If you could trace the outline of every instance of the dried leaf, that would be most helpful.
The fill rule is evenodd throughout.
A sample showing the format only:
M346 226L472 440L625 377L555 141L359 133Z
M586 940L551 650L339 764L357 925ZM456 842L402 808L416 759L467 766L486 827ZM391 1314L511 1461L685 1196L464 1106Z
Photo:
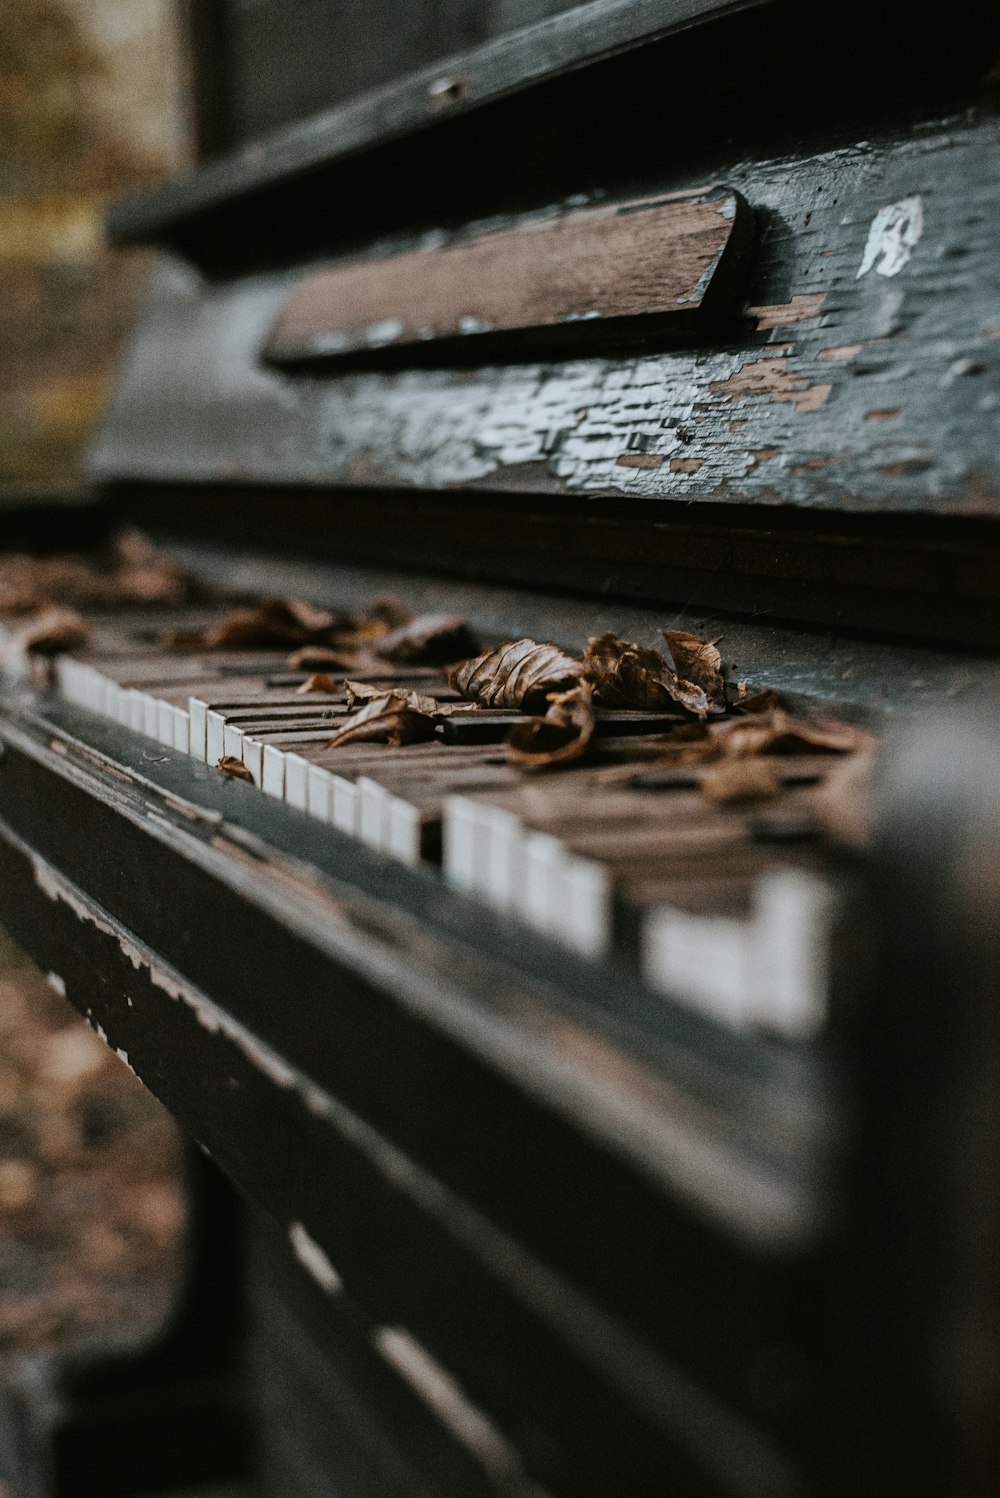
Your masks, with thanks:
M137 530L122 531L105 550L84 554L60 553L40 557L10 552L0 558L0 614L24 614L52 605L111 608L130 603L181 602L188 590L187 576L181 564L156 548Z
M236 779L253 783L253 778L249 769L235 756L225 755L217 761L216 768Z
M360 640L368 642L386 637L392 632L406 626L414 617L412 611L393 597L377 598L368 610L363 614L350 621L349 632Z
M718 754L725 757L746 757L759 754L806 754L820 752L843 754L874 748L876 741L872 735L853 725L829 719L795 717L783 709L777 709L733 718L724 722L710 725L709 734Z
M678 677L703 691L714 708L721 710L725 705L725 681L723 673L721 656L714 642L704 641L692 633L684 631L665 631L664 634Z
M334 748L350 742L385 742L399 746L432 738L436 724L434 717L411 706L408 699L414 694L395 692L387 692L371 698L345 721L328 742L327 747Z
M546 769L560 766L578 759L585 753L593 736L596 722L592 699L592 688L588 682L580 682L568 692L550 694L548 710L544 717L528 718L513 727L506 739L506 756L511 763L527 769Z
M337 683L329 674L321 672L316 672L307 678L296 690L296 694L333 693L337 692Z
M583 664L554 645L525 638L503 644L455 667L446 674L449 685L463 696L483 706L505 708L528 708L542 703L551 692L569 690L581 680L584 674Z
M344 670L352 665L350 653L342 649L320 644L309 644L289 654L286 664L291 671L299 670L322 671L328 668Z
M358 704L391 695L402 700L406 706L428 715L446 715L448 709L437 702L433 696L421 694L414 691L348 680L344 683L348 708L352 709Z
M747 694L747 682L738 683L740 690L733 710L743 714L761 713L782 707L781 694L774 688L766 688L752 694Z
M301 645L330 644L330 639L343 624L343 620L326 610L320 609L301 599L271 595L263 598L256 606L231 610L217 626L199 633L187 631L165 635L165 642L176 648L223 649L251 649Z
M595 699L601 705L654 711L679 706L699 717L707 716L715 708L702 687L681 679L659 651L624 640L609 632L589 640L583 659L588 677L594 685Z
M782 782L773 765L762 759L730 759L712 764L699 774L699 789L708 800L716 804L734 804L775 798L781 792Z
M89 639L90 628L74 609L56 607L45 609L31 617L20 629L10 635L0 651L0 662L6 662L24 654L53 655L82 646Z
M436 664L463 660L479 649L479 644L472 634L467 623L461 616L440 614L422 614L393 630L378 642L375 648L379 656L398 662Z

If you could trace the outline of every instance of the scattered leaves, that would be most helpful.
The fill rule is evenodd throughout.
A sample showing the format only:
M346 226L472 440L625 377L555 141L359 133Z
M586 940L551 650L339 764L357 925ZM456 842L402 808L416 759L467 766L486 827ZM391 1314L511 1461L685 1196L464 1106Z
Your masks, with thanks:
M458 615L422 614L395 629L379 640L375 648L378 655L386 659L406 663L439 664L462 660L479 650L479 643L473 636L465 619Z
M41 556L13 553L0 556L0 615L14 615L34 612L48 605L108 608L124 605L181 602L189 591L185 569L175 559L156 549L142 533L131 529L120 532L105 549L91 553L60 553Z
M327 747L334 748L352 742L386 742L396 747L428 739L433 735L436 724L436 717L411 705L412 693L389 691L371 697L343 723L328 742Z
M447 711L433 696L425 695L412 690L376 685L348 680L345 685L348 708L353 710L355 706L390 694L403 700L408 707L428 715L445 715Z
M222 757L217 761L216 768L235 779L254 783L252 774L242 761L234 756L227 755Z
M0 663L5 663L24 654L53 655L80 647L89 639L90 628L74 609L57 607L43 609L28 619L21 628L11 633L0 651Z
M506 741L506 756L511 763L527 769L548 769L578 760L586 751L594 734L595 722L591 685L586 682L580 682L568 692L549 694L549 707L544 717L530 717L512 727Z
M315 672L306 679L296 690L296 694L301 695L317 693L324 693L331 694L337 692L337 683L330 675L324 672Z
M343 625L343 619L300 599L269 594L255 606L231 610L219 624L202 632L177 630L167 636L167 643L177 648L220 649L250 649L302 645L328 644Z
M540 643L528 638L517 641L505 643L455 667L447 673L448 684L467 699L488 707L529 709L544 702L550 693L571 690L584 676L584 665L551 643Z

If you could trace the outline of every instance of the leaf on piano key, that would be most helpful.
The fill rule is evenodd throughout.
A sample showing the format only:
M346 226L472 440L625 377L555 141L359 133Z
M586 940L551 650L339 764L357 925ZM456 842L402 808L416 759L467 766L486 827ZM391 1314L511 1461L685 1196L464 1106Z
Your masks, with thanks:
M451 669L446 675L449 685L467 699L487 707L526 709L541 705L552 692L570 690L584 678L584 667L582 662L568 655L552 643L539 643L527 637L518 641L505 643Z
M79 647L89 639L90 628L74 609L54 607L44 609L32 615L20 628L9 635L0 652L0 663L5 663L22 655L33 654L50 656Z
M715 641L704 641L692 633L684 631L665 631L664 635L678 676L682 680L702 689L716 712L725 709L725 681L723 673L721 656Z
M296 688L296 694L301 695L317 693L324 693L331 694L337 692L337 684L333 677L324 672L315 672Z
M232 610L219 624L200 633L189 631L177 632L167 637L167 642L177 648L230 649L249 649L323 644L328 646L345 623L343 618L300 599L271 595L262 599L256 606Z
M416 711L429 715L446 715L449 708L438 703L433 696L421 694L413 690L376 685L347 679L344 683L348 709L352 710L360 703L366 703L374 699L391 695L404 701L405 705Z
M480 648L465 619L458 615L423 614L396 628L376 643L375 648L378 655L386 659L401 663L442 664L463 660Z
M609 632L589 640L583 657L588 677L594 687L595 701L604 706L656 711L679 706L699 717L721 710L710 698L703 687L680 677L659 651L624 640Z
M311 644L302 647L291 653L285 663L289 670L325 671L329 669L340 670L351 668L354 663L352 653L343 649L320 644Z
M857 726L833 719L797 717L778 707L761 713L747 714L710 725L708 743L718 757L745 757L762 754L779 755L823 753L844 754L874 750L877 746L876 737Z
M531 717L513 726L506 740L506 756L511 763L526 769L551 769L578 760L587 750L594 733L596 721L590 683L580 682L568 692L549 694L549 707L544 717Z
M372 697L347 719L328 741L327 747L334 748L350 742L383 742L398 746L427 740L433 736L437 720L434 716L413 706L410 701L417 696L411 693L390 691Z
M222 757L217 761L216 768L233 778L253 783L253 777L249 769L244 765L242 761L234 756L227 755Z

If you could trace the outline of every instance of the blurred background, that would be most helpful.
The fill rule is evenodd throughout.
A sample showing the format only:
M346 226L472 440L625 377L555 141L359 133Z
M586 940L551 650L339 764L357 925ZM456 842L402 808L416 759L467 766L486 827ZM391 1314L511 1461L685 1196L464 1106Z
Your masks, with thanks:
M187 156L181 104L183 85L174 0L0 0L0 495L75 485L81 451L98 418L149 267L144 252L109 252L102 243L101 216L110 199L151 184L180 168Z
M80 455L100 413L141 295L149 260L143 252L109 252L102 243L101 219L108 201L178 171L189 155L182 122L183 81L173 0L0 0L0 501L76 487ZM158 1321L170 1292L182 1219L175 1130L163 1110L0 932L0 1365L112 1325L136 1328Z

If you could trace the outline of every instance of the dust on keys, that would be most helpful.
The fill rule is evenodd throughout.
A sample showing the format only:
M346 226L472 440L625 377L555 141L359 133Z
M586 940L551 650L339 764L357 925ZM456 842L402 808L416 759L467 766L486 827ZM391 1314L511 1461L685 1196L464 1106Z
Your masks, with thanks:
M821 1030L825 1014L827 953L834 901L829 842L817 810L817 794L844 757L828 750L869 751L868 736L792 743L765 733L753 760L758 787L710 798L705 792L720 763L715 751L699 756L697 720L679 703L648 710L597 706L594 737L580 759L541 775L510 762L503 740L524 713L464 701L441 665L379 658L373 647L339 659L336 648L296 654L292 643L212 645L211 615L193 608L181 616L128 611L93 618L88 645L54 659L51 679L65 698L203 762L241 764L261 791L405 864L438 866L447 883L591 959L621 961L639 968L652 988L729 1026L759 1028L798 1041ZM417 743L332 740L363 704L346 684L355 679L375 693L405 692L432 709L433 722ZM308 691L314 665L332 674Z

